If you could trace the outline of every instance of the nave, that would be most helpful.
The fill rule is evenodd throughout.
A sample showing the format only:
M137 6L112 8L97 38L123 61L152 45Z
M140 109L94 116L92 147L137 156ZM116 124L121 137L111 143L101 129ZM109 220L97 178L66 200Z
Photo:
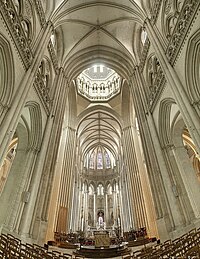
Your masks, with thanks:
M163 243L152 241L135 244L130 244L129 248L123 255L115 257L111 252L111 256L105 251L101 254L97 254L93 252L89 254L85 253L84 247L79 245L79 249L69 248L69 243L67 248L59 248L59 243L55 243L50 245L45 244L43 247L35 244L32 245L28 243L24 244L17 238L9 234L7 235L1 234L0 239L0 258L9 259L7 258L34 259L36 258L41 259L60 259L58 258L66 259L70 259L75 258L79 259L88 258L92 259L99 258L127 259L132 259L136 258L141 259L153 259L164 258L162 259L173 258L185 259L192 258L200 258L200 229L192 229L192 230L177 238L173 240L167 240ZM81 256L80 250L84 250L83 251ZM104 250L103 246L100 250Z
M2 257L7 258L43 258L64 257L63 252L75 256L90 258L91 253L100 258L106 257L159 258L199 256L200 200L200 75L199 67L200 59L200 0L0 0L0 228Z

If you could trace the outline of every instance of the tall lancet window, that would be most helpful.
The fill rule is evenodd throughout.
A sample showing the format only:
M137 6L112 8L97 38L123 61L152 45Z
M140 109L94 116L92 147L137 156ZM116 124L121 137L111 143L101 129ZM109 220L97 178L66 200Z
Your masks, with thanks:
M95 159L94 152L93 152L90 157L89 162L89 167L90 169L94 169L95 161Z
M106 168L110 168L111 167L111 163L110 158L107 152L105 152L105 158L106 164Z
M103 161L102 152L100 151L98 151L97 156L97 169L103 169Z
M144 45L147 38L147 32L143 29L141 32L141 41L143 45Z

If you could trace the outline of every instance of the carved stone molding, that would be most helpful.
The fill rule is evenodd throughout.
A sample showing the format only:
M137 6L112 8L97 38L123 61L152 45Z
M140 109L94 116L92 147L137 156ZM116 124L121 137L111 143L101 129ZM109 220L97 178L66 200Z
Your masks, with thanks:
M50 114L51 107L52 105L52 101L50 100L49 91L47 87L45 85L42 78L40 73L38 72L35 78L34 87L44 107L48 115Z
M162 0L154 0L153 6L150 12L151 14L151 19L152 23L156 23L158 15L159 15L160 8L161 6Z
M169 14L173 4L172 0L165 0L165 6L164 11L167 16Z
M198 0L185 0L185 1L178 18L172 35L169 41L169 42L168 46L166 50L166 54L168 58L171 65L173 66L180 51L186 36L188 32L195 15L200 5L200 1ZM153 84L150 88L150 94L148 100L148 104L150 112L154 111L155 106L161 95L164 89L166 81L164 74L159 72ZM141 60L140 69L141 73L143 71L142 69L146 61L146 57L145 55L144 57L144 61ZM154 5L157 2L155 1ZM146 56L148 53L148 50L147 52Z
M102 176L94 175L90 175L83 173L83 175L82 175L85 179L93 181L98 181L102 179ZM105 182L106 181L115 179L119 176L118 175L116 172L115 174L109 175L104 175L103 177Z
M36 0L34 1L37 12L39 17L40 23L42 27L45 26L46 22L45 14L43 8L42 4L40 0Z
M147 38L143 47L143 48L140 61L139 68L140 72L142 72L144 68L145 64L149 49L150 45L150 42L148 38Z
M175 61L180 50L192 22L195 14L197 11L200 5L200 1L198 0L185 0L185 2L182 8L175 27L167 48L166 53L167 56L171 65L174 65Z
M149 86L149 92L148 101L149 111L152 112L164 88L165 83L166 81L164 73L160 65L159 61L155 55L152 55L148 60L146 69L147 71L147 83Z
M32 19L32 15L31 6L29 1L25 0L24 3L24 5L25 9L24 7L25 14L28 18L29 19L31 20Z
M169 150L167 151L175 149L175 145L172 143L168 143L166 144L161 148L164 150Z
M48 50L53 64L55 72L56 72L57 75L59 71L59 70L57 57L55 51L54 47L50 39L48 46Z
M193 102L192 101L192 105L193 107L198 106L200 105L200 100L199 99L197 100Z
M28 69L31 63L32 59L32 53L27 39L18 16L17 14L14 6L12 0L0 0L0 12L1 12L6 25L12 37L17 49L19 52L21 58L26 69Z
M164 90L164 88L166 81L164 74L160 74L156 79L156 81L151 90L148 101L149 111L152 112L153 112L154 109L156 104L158 101L161 95Z

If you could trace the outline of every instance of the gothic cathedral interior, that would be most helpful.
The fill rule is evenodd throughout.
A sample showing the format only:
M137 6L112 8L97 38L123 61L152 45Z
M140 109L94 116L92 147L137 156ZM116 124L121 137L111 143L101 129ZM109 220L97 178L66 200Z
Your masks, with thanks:
M109 243L113 237L126 240L143 236L164 242L175 239L194 229L200 228L200 14L200 0L0 0L0 232L2 236L10 235L26 243L42 245L50 241L54 242L62 236L70 237L69 244L82 238L90 241L96 237L96 248L100 232Z

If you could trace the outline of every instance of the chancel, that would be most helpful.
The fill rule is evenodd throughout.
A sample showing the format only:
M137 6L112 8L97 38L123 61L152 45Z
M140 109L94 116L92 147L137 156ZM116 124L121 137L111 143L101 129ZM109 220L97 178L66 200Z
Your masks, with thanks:
M0 0L0 258L128 258L200 258L200 69L200 0Z

